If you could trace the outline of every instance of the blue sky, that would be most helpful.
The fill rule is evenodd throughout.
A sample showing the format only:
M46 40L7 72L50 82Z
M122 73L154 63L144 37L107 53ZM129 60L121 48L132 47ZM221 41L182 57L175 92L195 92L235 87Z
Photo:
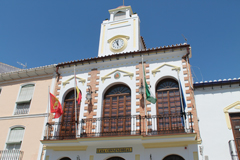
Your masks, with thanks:
M109 14L108 10L122 5L123 0L18 0L0 0L0 60L1 62L21 68L17 61L28 64L28 68L36 67L92 57L96 57L98 53L98 48L100 32L100 25L104 19L109 18ZM131 5L133 10L139 15L141 22L141 34L144 38L147 48L159 47L160 46L184 43L183 34L187 39L192 48L192 57L190 60L194 74L194 81L235 78L240 77L239 71L240 50L239 52L240 34L240 0L125 0L125 5Z

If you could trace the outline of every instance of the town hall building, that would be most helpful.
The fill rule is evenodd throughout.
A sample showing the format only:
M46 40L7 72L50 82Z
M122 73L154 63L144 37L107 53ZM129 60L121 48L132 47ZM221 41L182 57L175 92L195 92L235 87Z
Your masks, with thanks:
M41 141L45 148L45 160L55 159L62 160L78 159L91 160L135 160L158 159L169 160L173 159L180 160L187 159L198 160L198 145L201 141L199 134L199 130L193 87L192 77L190 69L189 59L192 55L190 45L186 44L179 44L149 49L146 48L144 40L140 34L140 19L137 14L133 14L131 6L121 6L117 8L109 10L110 16L110 20L104 20L101 26L100 40L99 44L98 57L68 62L61 63L56 66L57 68L58 81L54 93L62 104L63 108L63 115L57 119L50 117L46 128L44 140ZM156 98L156 102L145 101L145 96L144 88L148 88ZM82 96L82 100L80 104L75 103L75 85L80 89Z
M1 126L0 139L0 160L240 160L240 78L207 81L201 82L193 82L190 61L192 54L191 46L187 43L164 46L148 49L140 32L140 17L132 11L131 6L121 6L114 9L109 10L110 18L102 22L101 26L98 51L98 56L94 58L83 59L46 66L28 69L19 69L0 62L0 122ZM51 113L50 108L57 109L61 103L63 111L59 110L60 117L55 117L57 113ZM49 99L49 92L53 95L53 99ZM48 106L54 101L54 105Z

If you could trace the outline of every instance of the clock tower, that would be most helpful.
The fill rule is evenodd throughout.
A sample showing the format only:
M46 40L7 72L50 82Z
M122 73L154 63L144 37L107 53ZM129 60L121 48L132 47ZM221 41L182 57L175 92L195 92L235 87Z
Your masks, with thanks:
M121 53L126 52L135 51L144 48L144 43L140 35L140 20L137 14L133 14L131 6L121 6L117 8L109 10L110 15L110 19L108 20L104 20L102 24L101 25L101 30L99 44L98 56L100 57L102 56Z

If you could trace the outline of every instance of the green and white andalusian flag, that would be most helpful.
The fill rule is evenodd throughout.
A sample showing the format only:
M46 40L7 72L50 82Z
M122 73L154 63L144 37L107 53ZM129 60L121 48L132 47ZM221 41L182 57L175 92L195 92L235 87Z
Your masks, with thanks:
M144 77L145 89L146 96L146 100L154 104L155 104L157 100L154 95L149 89L147 82L146 83L145 70L143 66Z

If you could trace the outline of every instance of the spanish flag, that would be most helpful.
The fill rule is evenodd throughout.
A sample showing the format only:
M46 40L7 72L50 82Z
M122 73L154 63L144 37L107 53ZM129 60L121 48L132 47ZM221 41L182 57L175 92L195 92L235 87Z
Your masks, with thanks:
M79 104L80 104L82 97L81 92L77 86L76 87L77 95L77 99L76 99L78 103Z
M55 113L55 117L53 118L59 118L63 113L62 107L60 102L59 101L54 95L50 93L50 109L51 113Z

